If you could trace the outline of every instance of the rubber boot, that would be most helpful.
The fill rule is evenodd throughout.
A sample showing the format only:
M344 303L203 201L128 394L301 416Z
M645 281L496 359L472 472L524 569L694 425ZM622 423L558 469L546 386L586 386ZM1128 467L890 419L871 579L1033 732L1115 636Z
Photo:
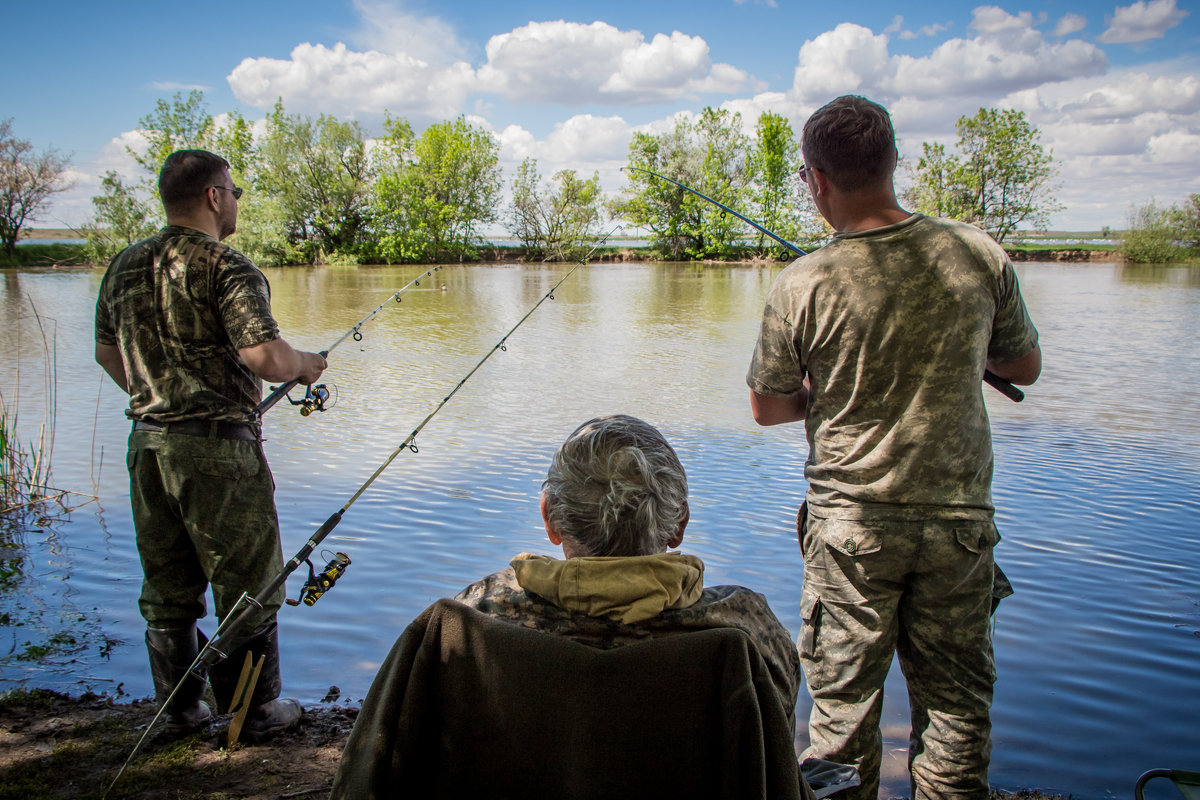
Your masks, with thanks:
M210 721L213 713L202 699L207 684L204 678L187 672L199 652L199 638L203 636L193 623L186 626L165 628L147 627L146 642L157 703L165 705L178 684L179 690L166 706L167 729L170 734L189 733L198 730Z
M277 624L273 621L258 629L225 660L212 668L210 678L220 709L228 714L248 651L252 656L254 665L260 657L266 656L250 702L250 707L241 734L251 741L256 741L296 725L302 715L302 708L296 699L278 697L282 688L279 654Z

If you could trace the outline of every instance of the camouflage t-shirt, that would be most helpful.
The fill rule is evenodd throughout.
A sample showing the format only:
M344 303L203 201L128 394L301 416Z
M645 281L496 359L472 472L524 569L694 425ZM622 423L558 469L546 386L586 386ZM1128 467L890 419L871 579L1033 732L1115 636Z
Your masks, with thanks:
M603 649L610 649L651 638L698 630L727 627L742 630L756 644L788 713L792 730L801 677L798 653L788 632L772 611L763 595L739 586L704 587L698 602L683 608L666 610L656 616L634 623L625 623L565 609L521 587L512 567L483 578L463 589L454 599L485 614L536 630L562 636Z
M126 413L132 418L167 422L191 419L244 421L262 398L262 383L243 362L236 351L278 338L279 329L271 314L269 285L260 270L240 252L197 230L170 225L149 238L132 245L115 257L104 276L96 306L95 342L119 347L129 382L130 406Z
M981 380L987 358L1012 362L1030 353L1039 339L1025 306L1011 262L1001 248L981 230L958 222L914 215L898 224L867 231L839 235L827 246L793 263L778 276L766 300L760 335L746 381L752 390L767 396L788 396L800 390L807 372L812 387L805 423L810 452L805 471L810 509L818 516L843 519L991 519L993 455Z

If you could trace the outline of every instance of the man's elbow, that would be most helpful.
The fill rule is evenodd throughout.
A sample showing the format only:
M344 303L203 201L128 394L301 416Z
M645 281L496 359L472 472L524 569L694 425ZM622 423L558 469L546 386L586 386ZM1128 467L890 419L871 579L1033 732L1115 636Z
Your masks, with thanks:
M774 397L760 394L751 390L750 398L751 414L756 423L761 426L769 426L802 420L804 416L802 409L802 396Z
M1040 346L1036 346L1033 350L1021 358L1011 362L988 364L993 373L1017 385L1030 385L1036 382L1040 375L1042 367L1042 357Z

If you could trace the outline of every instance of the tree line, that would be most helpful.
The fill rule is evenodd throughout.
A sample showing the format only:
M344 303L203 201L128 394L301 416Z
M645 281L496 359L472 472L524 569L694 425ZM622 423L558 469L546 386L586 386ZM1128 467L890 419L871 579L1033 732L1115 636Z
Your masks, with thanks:
M89 261L103 264L122 248L155 231L163 222L156 186L157 170L170 151L186 148L210 149L228 158L235 183L247 189L240 202L239 227L231 243L263 265L322 263L424 263L478 259L485 244L484 229L503 226L530 257L552 260L577 259L614 220L638 228L658 257L670 259L721 259L787 256L771 240L697 196L643 172L628 169L618 194L606 201L597 172L586 178L569 169L544 177L532 157L518 164L505 193L497 139L463 117L433 124L417 135L406 119L386 115L381 136L372 139L359 122L288 113L280 100L257 129L237 111L213 118L199 90L159 100L152 112L137 122L147 146L128 150L144 172L132 180L108 171L102 178L92 217L83 227ZM802 161L798 137L785 116L762 112L749 134L740 113L707 107L696 117L680 115L665 133L635 132L628 146L628 165L667 175L743 213L784 238L811 249L832 236L797 174ZM911 210L963 220L981 227L1002 243L1017 228L1044 228L1050 214L1057 210L1054 155L1040 145L1040 133L1019 110L982 108L976 115L958 119L955 147L925 142L920 158L900 165L909 180L900 200ZM11 134L11 120L0 122L0 240L8 248L41 202L66 186L61 177L69 162L52 150L39 155ZM1194 241L1197 198L1193 195L1191 210L1150 208L1132 223L1133 232L1191 225ZM23 207L12 186L29 184ZM1170 242L1188 241L1177 230Z

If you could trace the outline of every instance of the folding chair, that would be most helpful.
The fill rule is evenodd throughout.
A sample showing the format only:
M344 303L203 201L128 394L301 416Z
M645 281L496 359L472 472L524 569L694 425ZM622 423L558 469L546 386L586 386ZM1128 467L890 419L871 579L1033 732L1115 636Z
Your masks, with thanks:
M1157 778L1169 779L1187 800L1200 800L1200 772L1165 769L1155 769L1145 772L1136 782L1134 791L1136 800L1144 800L1143 792L1146 784L1151 780Z

